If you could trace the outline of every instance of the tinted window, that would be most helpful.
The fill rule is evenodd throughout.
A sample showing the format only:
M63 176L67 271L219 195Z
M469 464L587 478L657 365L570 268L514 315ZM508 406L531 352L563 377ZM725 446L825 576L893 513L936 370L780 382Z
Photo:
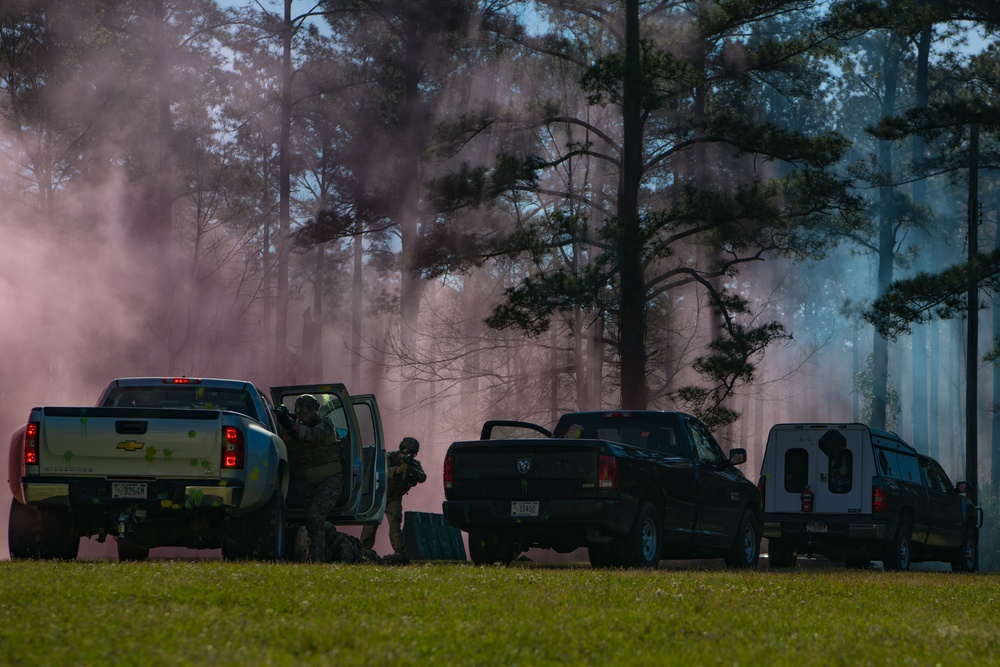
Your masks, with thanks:
M940 482L943 486L945 492L951 493L954 491L954 487L950 479L938 462L931 460L931 466L936 472Z
M725 456L719 446L708 432L699 422L689 422L691 436L694 443L695 455L698 460L705 462L721 462L725 460Z
M927 487L932 490L943 493L951 493L951 484L945 473L935 462L928 460L921 460L920 465Z
M683 449L686 441L681 432L679 418L675 413L654 414L640 414L633 415L609 416L598 414L576 414L570 422L559 421L553 434L553 438L593 438L622 443L639 447L649 447L649 435L659 427L673 430L677 439L677 444ZM495 427L491 439L501 438ZM540 437L536 435L521 435L515 437Z
M921 483L921 478L918 466L917 458L900 452L896 454L899 465L899 474L897 478L907 482Z
M369 405L362 403L354 405L355 414L358 420L360 433L360 437L362 446L374 446L376 442L374 426L374 417Z
M143 407L189 409L206 409L235 411L257 419L258 417L251 395L242 388L209 388L202 385L192 385L188 384L147 387L115 387L109 394L103 405L110 407Z
M896 478L900 478L900 467L895 452L880 448L876 448L875 451L880 474L887 477Z
M805 449L799 448L793 448L786 451L784 465L785 474L784 481L784 487L787 492L792 493L799 493L804 489L808 482L808 453Z
M317 393L312 395L318 400L320 406L316 413L321 417L328 418L334 425L340 438L346 438L349 434L349 425L346 411L343 402L339 396L335 394ZM298 395L283 396L283 403L288 410L294 414L294 405Z
M853 467L853 454L848 448L843 450L829 457L828 458L828 490L832 493L838 494L849 493L852 487Z

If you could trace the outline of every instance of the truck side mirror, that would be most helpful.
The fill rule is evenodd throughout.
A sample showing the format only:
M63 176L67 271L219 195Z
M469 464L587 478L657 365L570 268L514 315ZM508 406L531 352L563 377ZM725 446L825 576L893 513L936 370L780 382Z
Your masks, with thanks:
M731 464L735 466L740 465L746 462L747 458L747 451L743 448L735 448L730 451L729 459Z
M960 481L956 483L955 487L958 493L964 494L970 492L972 488L971 484L966 481Z

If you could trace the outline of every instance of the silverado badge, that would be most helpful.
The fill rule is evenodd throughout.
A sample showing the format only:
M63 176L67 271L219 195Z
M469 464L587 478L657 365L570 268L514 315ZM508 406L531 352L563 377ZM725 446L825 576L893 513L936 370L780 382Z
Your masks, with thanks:
M530 471L531 460L527 458L517 459L517 468L518 472L524 474Z
M144 443L132 440L133 441L122 441L117 444L116 449L122 449L130 452L138 450L144 448Z

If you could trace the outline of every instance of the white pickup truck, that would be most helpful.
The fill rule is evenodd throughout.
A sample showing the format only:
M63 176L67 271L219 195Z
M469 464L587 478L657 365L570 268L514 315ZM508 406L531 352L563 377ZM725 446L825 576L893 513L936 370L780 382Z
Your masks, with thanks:
M269 399L250 382L240 380L148 377L115 379L103 392L96 407L34 407L26 423L11 436L9 482L13 496L8 532L11 558L76 558L80 537L115 538L121 560L144 560L152 547L169 546L221 550L224 559L282 560L290 546L289 529L304 523L304 508L286 505L291 480L285 445L278 435L272 411L275 404L289 406L303 393L314 394L340 434L345 475L344 492L330 519L335 525L379 523L385 508L385 444L379 411L374 396L350 396L342 383L273 387Z

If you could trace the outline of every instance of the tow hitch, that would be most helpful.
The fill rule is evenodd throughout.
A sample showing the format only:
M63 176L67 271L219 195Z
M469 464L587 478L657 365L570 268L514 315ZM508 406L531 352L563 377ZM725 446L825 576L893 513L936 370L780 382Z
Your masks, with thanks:
M133 506L121 512L118 518L118 538L125 538L127 532L131 532L136 524L140 522L146 518L146 510L140 510Z

